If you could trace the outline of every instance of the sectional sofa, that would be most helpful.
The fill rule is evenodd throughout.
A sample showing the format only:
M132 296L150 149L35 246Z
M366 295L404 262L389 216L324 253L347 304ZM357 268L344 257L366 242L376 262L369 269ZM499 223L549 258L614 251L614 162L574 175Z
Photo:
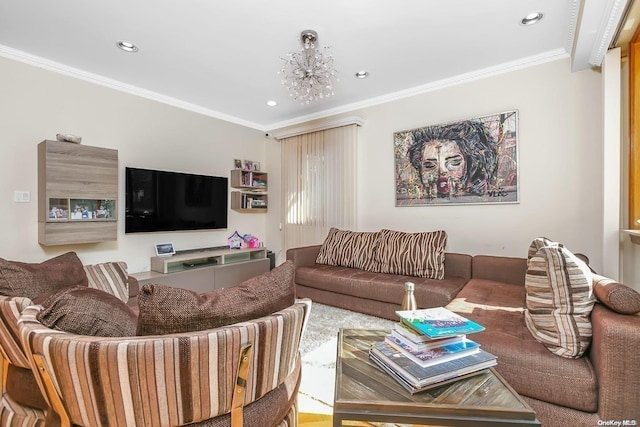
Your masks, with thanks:
M332 229L323 244L289 249L286 256L296 267L295 279L298 297L307 297L317 302L394 320L404 294L404 282L415 282L415 294L418 308L445 306L482 324L486 330L473 336L485 349L498 356L497 370L534 409L543 426L596 426L608 421L640 423L640 315L640 294L625 286L600 277L593 282L598 299L589 316L593 336L584 354L578 357L560 357L536 339L526 325L528 258L522 258L444 253L443 235L435 236L429 233L403 233L386 230L378 232L354 232ZM400 261L420 263L426 258L442 260L442 268L422 269L422 278L413 275L417 270L410 267L404 272L397 268ZM398 256L389 255L394 250Z

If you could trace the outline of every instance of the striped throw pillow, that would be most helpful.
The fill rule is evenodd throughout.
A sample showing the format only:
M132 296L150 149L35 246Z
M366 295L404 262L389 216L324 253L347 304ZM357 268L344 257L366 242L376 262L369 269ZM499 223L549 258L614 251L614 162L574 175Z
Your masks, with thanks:
M551 245L553 245L554 242L549 239L545 237L541 237L533 240L528 250L527 258L528 262L532 257L536 255L539 250L544 247Z
M94 265L85 265L84 268L89 283L89 287L104 291L117 297L122 301L127 302L129 298L129 292L127 266L126 262L108 262Z
M376 258L379 263L382 273L416 276L440 280L444 278L444 263L447 234L442 230L430 232L408 233L383 229L380 233L377 247Z
M559 243L535 239L532 243L530 249L533 253L529 259L525 280L526 296L525 322L528 329L535 339L547 347L552 353L567 358L577 358L583 355L591 340L592 332L590 316L595 300L593 293L592 274L587 265Z
M380 272L379 265L374 256L379 236L379 232L356 232L331 228L325 240L322 245L316 260L316 264L323 264L355 268L372 272Z

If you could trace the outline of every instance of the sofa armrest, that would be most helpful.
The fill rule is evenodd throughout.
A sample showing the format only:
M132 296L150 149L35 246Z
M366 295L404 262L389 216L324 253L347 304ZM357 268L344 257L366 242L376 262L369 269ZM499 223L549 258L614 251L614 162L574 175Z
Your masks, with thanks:
M520 285L524 286L527 267L527 259L523 258L483 255L477 255L473 257L472 266L472 278L477 279L489 280L516 285Z
M127 279L128 286L129 292L129 297L127 302L127 305L136 309L137 309L138 305L138 297L140 288L138 280L134 276L129 275Z
M130 275L129 275L127 280L128 282L129 299L131 299L137 297L139 293L139 284L138 280L134 277Z
M590 358L595 369L598 381L598 399L599 403L598 414L601 419L636 419L640 405L640 351L640 315L626 315L616 313L600 304L596 304L591 315L593 330Z
M310 246L294 248L288 249L286 253L286 259L291 260L296 268L304 266L309 266L314 265L318 255L320 251L321 245L313 245L315 246Z

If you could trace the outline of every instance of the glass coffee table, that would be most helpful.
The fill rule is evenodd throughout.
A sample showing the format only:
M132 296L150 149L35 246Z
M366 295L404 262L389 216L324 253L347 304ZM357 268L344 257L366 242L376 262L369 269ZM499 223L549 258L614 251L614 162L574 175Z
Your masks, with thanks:
M383 371L369 359L368 353L370 345L376 341L382 341L389 330L341 329L338 335L335 393L333 409L333 427L343 426L343 421L364 421L412 424L450 426L540 426L535 413L493 368L484 373L475 376L411 395L389 375Z

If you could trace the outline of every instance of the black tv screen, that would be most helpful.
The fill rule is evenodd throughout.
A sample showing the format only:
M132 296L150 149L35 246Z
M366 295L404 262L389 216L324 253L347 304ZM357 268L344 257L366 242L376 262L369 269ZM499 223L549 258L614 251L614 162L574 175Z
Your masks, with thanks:
M228 178L222 177L125 167L125 233L192 230L221 229L227 228L228 208Z

